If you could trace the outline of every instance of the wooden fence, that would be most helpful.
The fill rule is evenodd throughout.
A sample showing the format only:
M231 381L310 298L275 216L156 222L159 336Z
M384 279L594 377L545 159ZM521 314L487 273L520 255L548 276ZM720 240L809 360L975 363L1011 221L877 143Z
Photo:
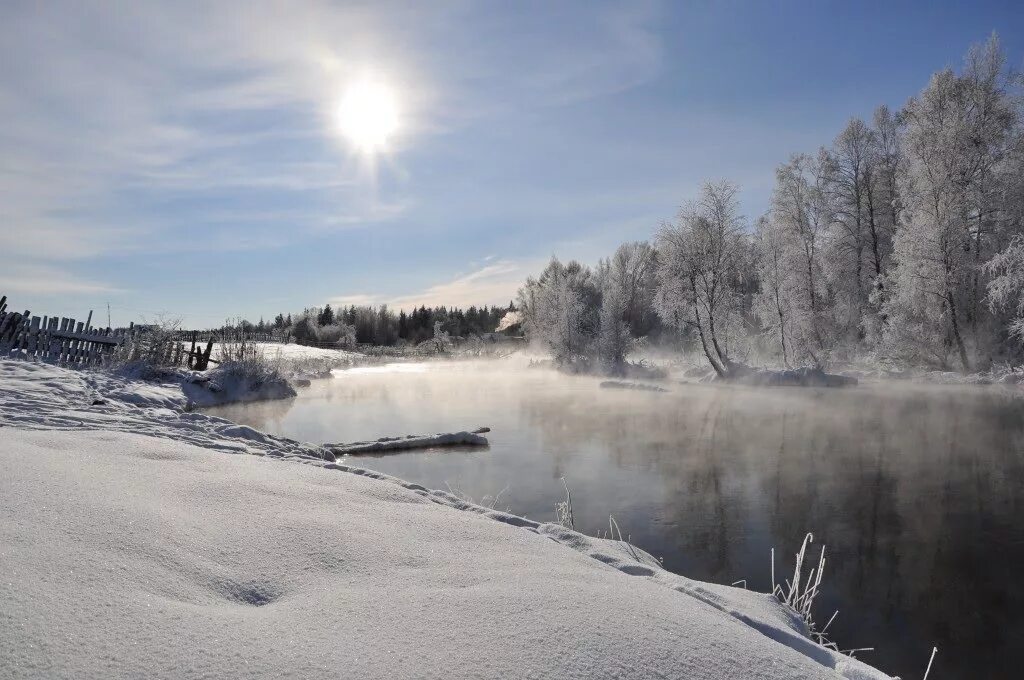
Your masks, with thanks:
M79 322L72 318L40 316L34 316L27 310L23 313L7 311L7 296L0 296L0 356L14 356L24 358L35 358L40 360L68 365L93 365L103 363L131 330L124 329L94 329L91 324L92 311L85 322Z
M200 342L212 341L219 344L244 342L255 343L279 343L286 344L290 338L289 333L281 332L260 333L256 332L243 332L232 329L208 329L206 330L178 330L174 332L175 339L184 342L189 342L195 338Z

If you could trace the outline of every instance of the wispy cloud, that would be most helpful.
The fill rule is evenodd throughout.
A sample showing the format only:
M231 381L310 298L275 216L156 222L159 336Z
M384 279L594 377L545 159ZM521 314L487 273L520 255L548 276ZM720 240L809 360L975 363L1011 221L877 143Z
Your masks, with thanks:
M352 294L350 295L344 295L335 297L329 300L329 303L335 306L372 306L384 303L384 300L379 296L371 294Z
M421 291L395 296L387 296L370 294L340 295L328 300L333 305L373 305L386 304L391 307L409 310L421 306L432 307L441 306L456 307L503 305L514 299L517 291L527 276L540 266L539 262L518 262L507 260L498 260L469 272L460 274L449 280L429 286Z
M52 295L65 294L70 295L119 292L117 288L108 284L79 277L62 269L35 264L27 265L8 261L0 271L0 293L6 294L15 293L32 293L40 295Z

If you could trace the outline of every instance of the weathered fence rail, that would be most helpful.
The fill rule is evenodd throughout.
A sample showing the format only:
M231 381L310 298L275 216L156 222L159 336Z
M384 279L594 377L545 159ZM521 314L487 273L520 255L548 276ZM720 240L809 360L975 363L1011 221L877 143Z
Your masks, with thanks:
M0 355L30 358L69 365L91 365L103 363L123 340L127 331L108 328L103 329L93 328L91 324L92 311L83 323L72 318L44 316L34 316L27 310L22 313L7 310L7 296L0 296Z
M271 333L241 332L232 330L214 329L212 330L179 330L174 332L175 339L184 342L188 342L195 338L200 342L212 341L216 343L236 343L240 342L263 343L287 343L290 337L288 333Z

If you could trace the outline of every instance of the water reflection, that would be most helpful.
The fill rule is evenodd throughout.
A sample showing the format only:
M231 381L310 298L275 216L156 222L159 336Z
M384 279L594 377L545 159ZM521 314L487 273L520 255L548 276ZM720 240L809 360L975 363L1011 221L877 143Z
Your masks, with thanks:
M663 558L666 567L696 578L728 583L742 578L759 590L770 589L769 548L776 547L780 579L807 529L828 546L829 561L818 617L841 611L830 631L843 647L877 647L861 657L904 677L919 677L932 645L940 646L941 677L1017 677L1024 660L1024 590L1015 577L1024 561L1024 530L1018 520L1024 499L1024 404L994 389L867 385L848 390L750 389L681 385L668 394L599 389L597 380L537 370L512 370L504 364L435 364L400 370L349 371L315 384L291 401L221 408L217 414L269 431L312 441L352 441L387 435L492 426L490 451L469 453L431 452L359 459L356 463L439 489L447 483L478 499L508 487L501 504L532 518L550 520L562 492L558 478L566 476L572 488L578 525L588 533L606 527L611 513L636 544Z

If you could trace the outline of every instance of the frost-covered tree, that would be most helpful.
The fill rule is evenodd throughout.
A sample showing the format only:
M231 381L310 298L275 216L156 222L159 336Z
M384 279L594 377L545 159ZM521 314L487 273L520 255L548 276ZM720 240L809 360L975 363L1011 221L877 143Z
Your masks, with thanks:
M564 264L553 258L538 279L529 278L519 292L519 308L523 315L525 329L529 337L545 346L558 363L571 363L590 356L598 327L598 313L600 294L591 269L574 261Z
M826 155L827 188L833 212L826 257L828 281L834 297L835 315L841 335L853 342L863 336L861 322L866 312L870 293L876 277L881 276L881 254L879 248L875 211L875 179L877 141L874 131L858 118L852 118L835 140L831 150Z
M625 364L625 357L634 338L644 337L657 326L657 316L653 304L655 285L656 251L648 242L627 242L619 247L611 258L599 261L595 276L601 295L597 349L598 359L606 371L620 374Z
M869 195L869 210L872 253L871 261L875 276L875 291L884 290L884 282L881 276L887 270L892 249L892 238L899 223L902 210L902 203L899 191L899 178L904 168L902 141L904 128L900 118L883 105L875 110L873 118L874 143L873 158L874 165L871 178L872 189Z
M622 244L609 261L609 273L616 288L624 309L623 314L630 333L634 338L648 335L657 324L657 317L653 307L653 303L656 280L657 252L647 241L636 241Z
M635 338L659 327L657 316L653 309L656 256L654 249L647 242L630 242L619 247L611 258L599 261L596 271L575 261L564 264L554 257L538 278L529 278L519 292L516 319L531 340L547 350L558 363L585 366L599 365L606 371L618 373L624 369L626 356Z
M303 312L302 314L296 315L294 323L290 326L290 333L297 343L301 344L314 343L318 341L318 327L315 317L308 312Z
M756 252L757 272L761 287L754 299L754 310L767 336L778 343L784 365L789 368L792 339L786 340L793 315L792 300L798 286L792 269L789 265L788 254L792 251L786 234L779 224L766 217L757 220L754 238Z
M606 280L602 288L602 296L599 314L599 328L597 344L598 357L604 369L611 374L618 374L622 372L631 339L629 328L626 318L627 304L622 288L610 280Z
M905 215L894 241L893 295L886 307L890 317L883 349L890 355L913 360L930 360L944 366L951 351L955 354L963 371L971 370L970 351L978 349L978 332L984 321L982 265L996 252L1007 231L1020 227L1007 222L1006 190L1019 117L1018 105L1010 94L1011 80L1004 67L1005 59L994 36L986 45L971 49L963 74L958 75L948 68L934 75L925 91L908 102L903 115L907 123L904 150L906 165L900 192L905 202Z
M728 331L734 328L734 316L739 313L738 283L743 276L742 266L745 262L744 223L738 209L736 185L724 182L703 184L699 198L682 208L675 223L663 226L658 235L657 243L659 267L657 271L656 308L665 324L696 332L705 356L718 375L726 376L734 372L736 367L727 350L729 338Z
M785 259L799 279L792 289L791 300L791 334L795 356L801 360L807 358L817 365L823 365L832 342L831 301L826 285L825 268L825 240L833 213L826 184L829 162L823 150L816 157L800 154L793 156L789 162L779 167L776 172L776 185L772 198L772 219L779 227L784 235Z
M332 344L342 347L353 347L356 343L356 334L354 326L336 322L326 326L322 326L317 329L317 336L316 341L325 344Z
M616 366L632 338L649 335L657 339L659 324L683 329L687 340L697 341L715 371L730 374L756 324L760 344L767 342L784 365L815 364L872 355L906 364L956 365L965 371L981 362L1024 356L1019 284L1024 234L1024 129L1020 78L1009 70L995 38L970 50L960 74L948 69L935 74L925 89L898 112L881 105L869 123L852 117L829 146L812 155L796 154L777 169L770 211L751 234L744 230L735 205L735 188L727 184L705 185L699 199L683 208L677 221L661 229L654 249L646 243L627 243L594 271L553 261L541 278L523 287L524 323L530 336L543 341L560 360L583 356Z
M1009 309L1012 316L1008 329L1011 336L1024 342L1024 234L1018 234L1012 240L1009 246L986 263L985 268L992 278L987 285L987 299L993 313Z

